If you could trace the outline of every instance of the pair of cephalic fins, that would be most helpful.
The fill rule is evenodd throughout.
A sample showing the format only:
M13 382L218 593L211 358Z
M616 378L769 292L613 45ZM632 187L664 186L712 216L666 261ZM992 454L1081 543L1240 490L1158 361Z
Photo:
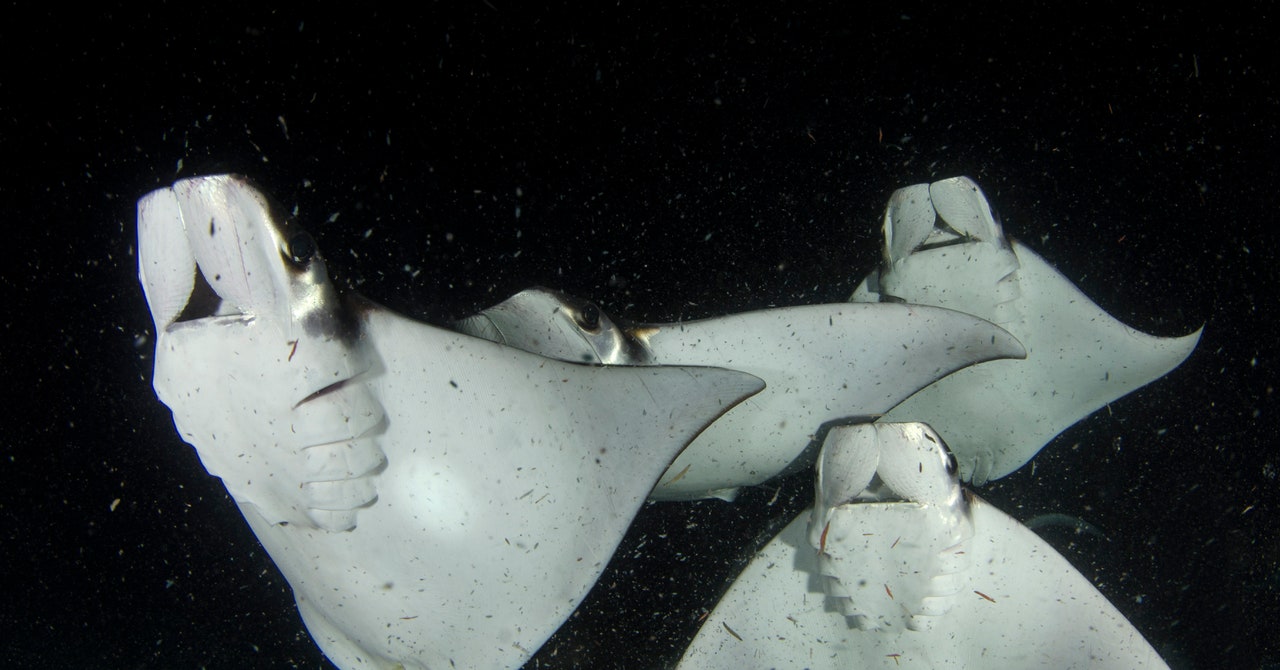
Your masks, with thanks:
M1071 355L1071 340L1035 334L1047 305L1063 297L1102 313L1029 251L1004 243L980 193L965 179L925 186L924 199L895 197L886 216L887 264L854 296L871 302L786 308L686 323L620 328L591 304L535 289L457 325L480 338L412 321L355 296L338 296L313 241L241 177L192 178L150 194L139 202L139 270L157 329L155 388L210 473L220 477L292 587L306 625L327 655L343 668L511 667L521 665L567 617L596 580L647 494L657 498L727 497L735 487L759 483L811 457L814 437L828 426L875 417L938 386L951 371L1037 352ZM962 465L981 477L1001 476L1027 460L1059 430L1111 399L1172 369L1195 344L1145 338L1103 315L1102 338L1089 341L1088 359L1109 359L1131 375L1103 366L1102 391L1093 368L1062 379L1054 367L1037 383L1067 384L1082 400L1023 419L1024 408L1036 406L1035 384L1012 384L1006 413L987 420L1015 424L999 432L1002 442L966 427L951 437L948 420L963 426L949 392L906 419L931 421L954 443ZM947 296L948 272L918 258L984 244L1001 265L993 272L985 261L954 275L984 300L972 309ZM959 394L986 393L991 383L1039 374L1028 370L996 372ZM1006 536L1000 521L986 522L971 504L974 538ZM863 507L863 516L892 527L903 512ZM853 549L827 532L821 548L830 555ZM930 585L900 586L905 596L928 600ZM935 295L971 314L926 306ZM991 297L975 286L995 275ZM876 294L922 304L878 303Z

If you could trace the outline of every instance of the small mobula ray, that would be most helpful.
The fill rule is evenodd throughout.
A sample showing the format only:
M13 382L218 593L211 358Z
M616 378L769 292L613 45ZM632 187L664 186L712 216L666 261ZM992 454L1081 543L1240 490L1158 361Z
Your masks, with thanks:
M544 288L531 288L454 325L461 331L562 360L625 365L710 365L746 371L766 381L766 389L710 426L679 456L651 494L654 499L733 498L739 487L759 484L785 471L810 466L817 446L812 439L825 424L869 420L884 413L916 391L954 371L979 362L1023 355L1021 347L1008 333L979 318L951 310L911 305L846 303L778 308L679 323L620 326L593 303Z
M1005 476L1030 460L1054 436L1103 406L1163 376L1179 365L1197 345L1201 330L1179 338L1153 337L1129 327L1107 314L1031 249L1006 239L979 187L965 176L895 190L884 213L884 264L864 280L850 299L856 302L886 301L947 307L989 320L1011 332L1027 350L1025 360L996 360L962 370L927 387L888 412L884 421L920 421L930 424L945 438L958 459L963 480L979 484Z

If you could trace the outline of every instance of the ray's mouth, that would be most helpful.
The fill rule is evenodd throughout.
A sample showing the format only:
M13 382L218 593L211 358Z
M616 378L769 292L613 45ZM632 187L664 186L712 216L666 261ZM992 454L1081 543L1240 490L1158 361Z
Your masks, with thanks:
M196 269L194 285L183 309L169 324L170 329L176 325L218 317L235 316L250 316L237 309L222 298L210 284L201 270Z

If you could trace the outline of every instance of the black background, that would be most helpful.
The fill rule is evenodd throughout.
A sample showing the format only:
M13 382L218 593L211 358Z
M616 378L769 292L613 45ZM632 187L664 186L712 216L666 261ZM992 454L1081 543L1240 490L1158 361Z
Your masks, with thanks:
M300 624L289 591L217 481L206 474L150 388L154 330L135 277L135 199L181 177L216 171L243 171L291 208L317 237L339 284L423 319L462 315L536 283L594 299L612 313L648 322L845 299L878 258L880 212L893 188L963 174L979 181L1010 234L1029 243L1105 308L1132 325L1166 336L1207 324L1202 344L1179 370L1069 429L1029 466L979 492L1020 520L1046 511L1077 515L1104 529L1109 540L1049 532L1050 538L1138 627L1174 667L1277 667L1280 559L1275 397L1278 98L1271 5L1190 9L928 3L866 8L831 4L752 9L667 3L564 7L489 0L402 14L356 10L297 12L206 3L75 11L30 6L0 10L0 225L4 398L0 405L0 666L114 668L327 667ZM808 478L800 475L726 503L648 506L587 603L532 663L533 667L669 667L750 551L808 503Z

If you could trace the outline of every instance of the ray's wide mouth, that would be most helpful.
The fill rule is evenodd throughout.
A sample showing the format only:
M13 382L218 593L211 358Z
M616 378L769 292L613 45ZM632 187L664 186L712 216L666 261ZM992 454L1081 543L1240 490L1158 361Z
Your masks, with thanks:
M169 325L171 327L184 323L199 321L211 318L237 315L248 316L225 301L210 284L201 270L197 269L193 287L182 310L177 314Z

